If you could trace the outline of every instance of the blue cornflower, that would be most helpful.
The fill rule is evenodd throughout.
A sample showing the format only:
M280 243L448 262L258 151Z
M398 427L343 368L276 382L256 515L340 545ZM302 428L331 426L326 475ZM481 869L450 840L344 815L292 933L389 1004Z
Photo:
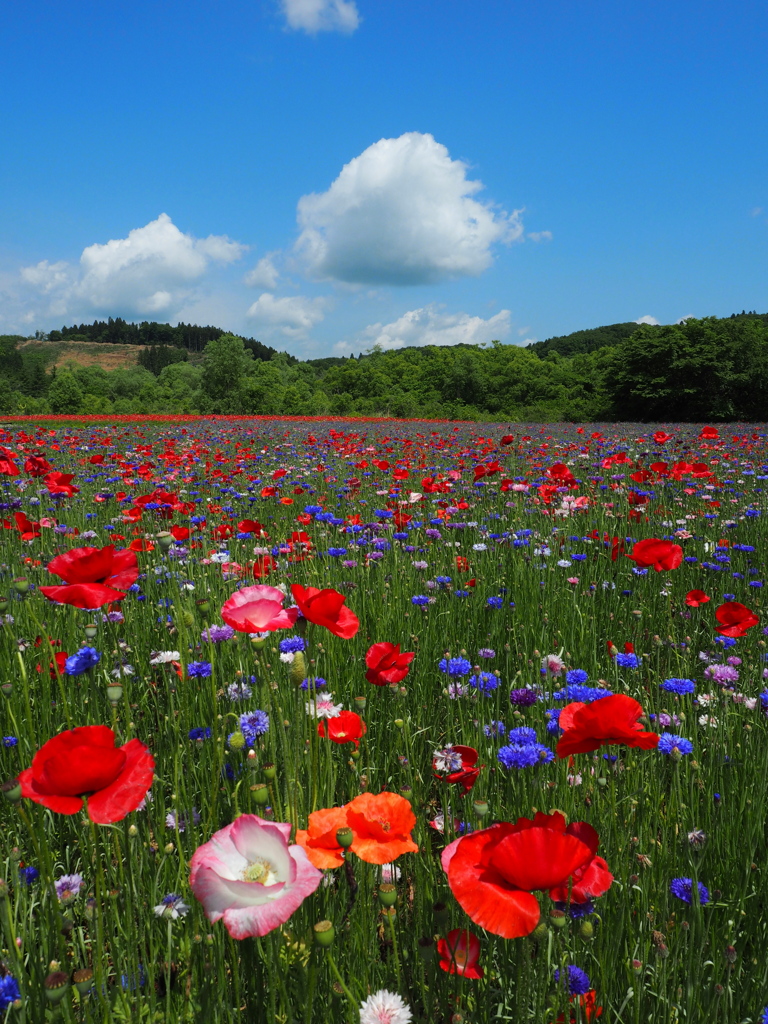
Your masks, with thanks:
M695 690L695 683L693 680L678 678L671 678L665 680L659 685L661 689L679 695L692 694Z
M506 728L502 721L491 721L490 723L485 725L483 729L485 736L489 738L499 736L505 736Z
M547 720L546 727L546 731L551 735L558 735L561 731L559 725L559 717L562 709L549 709L544 713Z
M416 595L411 598L411 604L419 606L426 606L429 602L429 598L424 595Z
M532 706L538 701L538 695L536 691L526 687L511 690L509 696L510 703L516 706Z
M578 562L587 560L587 555L582 553L574 553L570 556L572 560Z
M719 644L723 646L723 648L728 649L736 645L736 638L725 636L719 635L714 638L714 642Z
M321 677L316 677L312 680L313 688L316 690L324 688L327 684L327 681ZM305 678L300 685L300 688L305 691L309 689L310 682L310 678Z
M462 657L455 657L457 658L441 659L439 663L439 668L441 672L446 673L452 676L460 676L467 675L471 670L471 664L466 658Z
M515 768L520 769L533 766L540 763L548 763L554 759L554 753L550 748L538 743L512 743L501 747L497 753L498 760L506 768Z
M39 870L33 866L19 867L19 875L21 880L28 886L32 884L39 876Z
M669 887L671 894L682 901L687 904L691 904L693 897L693 883L691 878L675 878L671 882ZM700 906L708 903L710 898L708 890L700 881L697 883Z
M659 739L658 749L661 753L669 755L686 755L692 753L693 745L691 741L687 739L668 732L664 732Z
M568 965L567 970L569 991L571 995L582 995L587 993L590 988L590 981L588 975L581 969L573 965ZM556 983L560 981L561 971L556 969L554 975Z
M8 1007L16 1001L21 999L21 993L16 979L10 974L7 974L0 979L0 1013L4 1014Z
M447 587L452 582L451 577L445 576L440 575L435 577L435 581L439 586L443 587Z
M535 729L528 727L518 727L510 730L508 734L508 742L524 745L537 743L538 739Z
M487 694L498 688L499 680L493 673L481 672L470 676L469 681L470 685Z
M459 598L465 598L469 596L469 591L463 590L457 590L452 593L454 593L454 597Z
M189 730L188 736L190 740L197 741L202 741L211 737L212 731L210 727L195 727Z
M279 643L279 649L281 653L292 653L303 652L306 648L305 640L299 636L294 636L281 640Z
M591 915L595 910L593 902L590 900L580 903L575 902L567 903L558 901L554 901L554 908L566 914L572 919L576 920Z
M497 609L503 607L504 602L502 597L496 596L491 596L487 598L487 605L492 608Z
M588 673L582 669L574 669L566 673L566 684L585 684L588 680Z
M203 661L187 663L187 673L189 677L211 677L212 667L211 663Z
M641 659L635 653L620 653L615 656L616 663L619 667L626 668L635 669L639 667Z
M347 549L342 547L334 547L328 549L328 555L335 557L341 557L347 553Z
M80 675L94 666L99 663L101 657L94 647L83 647L75 654L67 658L65 664L65 674L73 676Z
M14 736L7 736L2 739L3 746L7 748L15 747L18 743L18 738Z
M554 692L553 699L558 700L565 700L572 702L590 703L597 700L613 695L611 690L605 689L571 684L560 690Z
M764 1010L761 1016L760 1020L761 1024L768 1024L768 1005Z
M246 713L240 716L240 727L247 744L252 745L256 738L266 733L269 727L269 718L268 714L260 710Z

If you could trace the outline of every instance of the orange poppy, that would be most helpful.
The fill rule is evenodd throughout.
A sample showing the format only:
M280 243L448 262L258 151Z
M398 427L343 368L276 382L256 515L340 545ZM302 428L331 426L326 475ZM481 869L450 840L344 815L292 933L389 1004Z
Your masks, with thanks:
M410 834L417 821L410 804L403 796L389 792L377 794L363 793L347 805L347 823L353 829L354 837L351 849L360 859L369 863L380 864L390 863L405 852L418 852L418 848Z
M296 842L303 847L311 864L320 869L330 869L340 867L344 863L343 848L337 843L336 834L339 829L347 826L347 807L335 807L312 812L309 816L307 830L298 829L296 833Z

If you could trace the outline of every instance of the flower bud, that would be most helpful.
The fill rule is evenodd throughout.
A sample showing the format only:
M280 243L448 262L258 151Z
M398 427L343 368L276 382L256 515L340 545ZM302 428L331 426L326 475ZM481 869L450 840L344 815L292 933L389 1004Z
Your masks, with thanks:
M0 689L6 697L10 697L13 691L13 685L11 681L6 681L0 684Z
M85 637L90 640L94 639L97 635L98 629L97 625L94 623L88 623L84 628Z
M552 925L557 928L562 928L566 926L568 922L564 912L553 908L549 915Z
M425 963L430 963L434 960L435 952L435 943L433 938L428 936L424 936L418 939L418 951L420 956Z
M25 595L29 590L30 585L29 580L25 577L17 577L12 580L13 589L20 595Z
M636 959L632 959L632 969L634 974L638 975L642 974L643 970L643 961Z
M594 924L588 919L583 919L579 927L579 936L586 941L591 940L594 935Z
M473 811L478 818L483 819L489 812L489 806L487 801L483 800L475 800L473 803Z
M207 597L205 598L201 598L196 601L196 604L199 611L205 614L211 609L210 601Z
M412 802L413 798L413 792L412 787L406 784L400 788L400 795L410 802Z
M135 824L131 824L128 829L128 835L133 838L138 835L138 829Z
M5 782L0 786L0 790L6 800L12 803L18 803L21 798L21 784L17 778L15 778Z
M548 929L544 921L540 921L539 923L532 933L533 938L539 941L543 940L548 934Z
M404 723L403 719L394 719L394 724L398 729L402 729L404 725Z
M362 711L366 708L367 698L364 696L359 696L354 698L354 702L355 706L358 711Z
M442 902L436 902L433 906L433 910L435 922L439 930L447 923L449 916L448 906Z
M161 531L156 536L157 543L163 552L167 552L173 544L174 540L172 534L167 531Z
M316 944L322 947L330 947L334 940L335 936L335 929L333 923L328 920L323 920L318 922L313 926L314 940Z
M262 766L262 774L266 780L271 781L276 778L277 770L275 765L271 763L267 763Z
M245 738L242 732L238 730L231 734L228 740L229 747L233 750L242 750L245 746Z
M122 697L123 691L123 686L119 683L113 683L108 686L106 691L108 699L113 707L116 707Z
M164 852L169 855L173 853L175 849L174 843L170 842L164 847Z
M9 605L8 598L4 596L0 596L0 614L5 613Z

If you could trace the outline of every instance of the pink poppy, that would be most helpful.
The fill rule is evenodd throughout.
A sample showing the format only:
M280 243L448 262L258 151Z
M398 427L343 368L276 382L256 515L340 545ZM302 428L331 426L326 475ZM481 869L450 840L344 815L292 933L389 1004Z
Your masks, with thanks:
M284 593L277 588L265 585L258 585L237 590L223 605L221 613L225 623L237 631L251 633L291 628L294 624L298 615L298 607L283 609Z
M190 886L212 924L222 918L231 937L239 940L267 934L287 921L303 902L320 884L324 873L312 865L304 849L298 845L289 845L291 824L266 821L257 815L245 814L213 835L212 839L196 850L191 861Z

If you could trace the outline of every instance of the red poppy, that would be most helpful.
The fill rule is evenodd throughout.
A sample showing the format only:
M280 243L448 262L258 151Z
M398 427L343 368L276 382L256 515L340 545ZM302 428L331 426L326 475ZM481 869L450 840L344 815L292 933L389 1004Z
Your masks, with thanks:
M457 839L443 851L442 862L453 895L471 919L485 930L506 938L516 938L531 934L540 920L540 904L532 892L539 890L555 890L568 885L571 877L582 868L586 874L599 846L599 836L586 822L574 822L566 827L565 817L559 811L548 814L537 812L533 819L520 818L515 824L503 822ZM610 886L613 878L608 871L595 886L594 896L602 895Z
M350 711L341 711L339 715L320 722L318 726L318 734L322 737L328 736L330 740L338 744L354 742L356 750L359 745L359 741L367 731L367 727L359 715Z
M511 434L507 435L503 435L500 441L500 444L505 446L510 445L514 442L514 435Z
M333 589L320 589L293 584L291 588L292 594L302 614L308 621L326 628L335 635L344 639L351 639L359 630L359 620L352 610L345 606L346 597Z
M90 547L76 548L55 557L48 565L49 570L63 579L67 585L40 587L41 591L48 599L86 609L99 608L108 602L120 600L125 597L124 591L136 581L139 571L136 554L131 550L116 551L113 544L101 549Z
M29 456L24 463L24 468L25 472L28 476L35 477L43 476L50 471L52 467L46 459L40 456Z
M19 470L15 463L11 459L0 457L0 475L10 475L14 476L19 474Z
M588 752L597 749L602 745L619 744L646 749L652 749L658 746L659 734L644 731L638 720L643 714L643 708L637 701L625 694L616 694L595 701L589 704L574 702L565 706L559 715L559 724L564 733L558 743L556 754L561 758L572 754Z
M371 646L366 655L366 664L368 668L365 678L374 685L379 686L399 683L406 677L415 654L410 652L400 652L400 645L387 642L380 642Z
M258 537L266 537L268 536L261 523L257 521L249 519L244 519L238 523L238 531L241 533L250 533L254 534Z
M79 492L79 488L75 487L71 482L74 478L74 474L67 474L56 471L48 473L44 478L44 483L50 494L55 495L60 495L71 496Z
M468 746L454 744L451 748L453 752L461 756L461 767L447 774L441 774L435 771L435 762L433 758L433 771L434 777L448 784L460 784L465 794L472 789L479 775L481 768L477 767L478 751Z
M671 439L671 435L670 435L663 431L656 431L653 435L653 439L656 444L662 444Z
M227 625L239 632L253 633L291 628L298 617L298 609L294 608L283 609L283 603L285 596L280 589L264 585L243 588L234 592L221 608L221 615Z
M686 605L690 607L695 608L710 601L710 598L702 590L691 590L686 594L685 601Z
M716 628L717 632L724 636L735 638L744 636L748 630L758 624L760 620L756 613L740 603L731 601L723 604L716 609L715 616L719 624Z
M467 929L452 929L445 939L440 939L437 943L437 951L440 958L439 965L441 969L451 974L459 974L470 979L478 979L484 977L484 969L478 965L481 948L480 940Z
M30 521L26 515L22 512L16 512L14 518L22 540L26 541L39 538L41 534L41 526L39 522Z
M699 435L699 439L705 439L710 440L719 438L719 433L717 429L709 426L705 426L702 430Z
M589 991L578 996L570 995L570 1001L573 1005L570 1011L568 1019L571 1024L577 1024L577 1019L575 1005L577 1003L581 1006L582 1015L579 1019L589 1022L596 1018L601 1016L603 1012L603 1007L598 1005L596 993L595 989L590 989ZM565 1015L561 1012L557 1018L556 1024L565 1024Z
M31 767L24 770L19 777L22 789L22 795L58 813L75 814L83 808L83 797L87 797L87 808L90 819L99 824L108 824L122 820L131 811L135 810L144 798L153 780L154 760L146 746L136 738L120 747L115 747L115 735L107 726L93 725L66 730L49 740L34 756Z
M644 568L653 567L657 572L676 569L682 564L683 552L681 547L668 541L654 538L638 541L634 546L632 552L625 556L635 561L638 567Z

